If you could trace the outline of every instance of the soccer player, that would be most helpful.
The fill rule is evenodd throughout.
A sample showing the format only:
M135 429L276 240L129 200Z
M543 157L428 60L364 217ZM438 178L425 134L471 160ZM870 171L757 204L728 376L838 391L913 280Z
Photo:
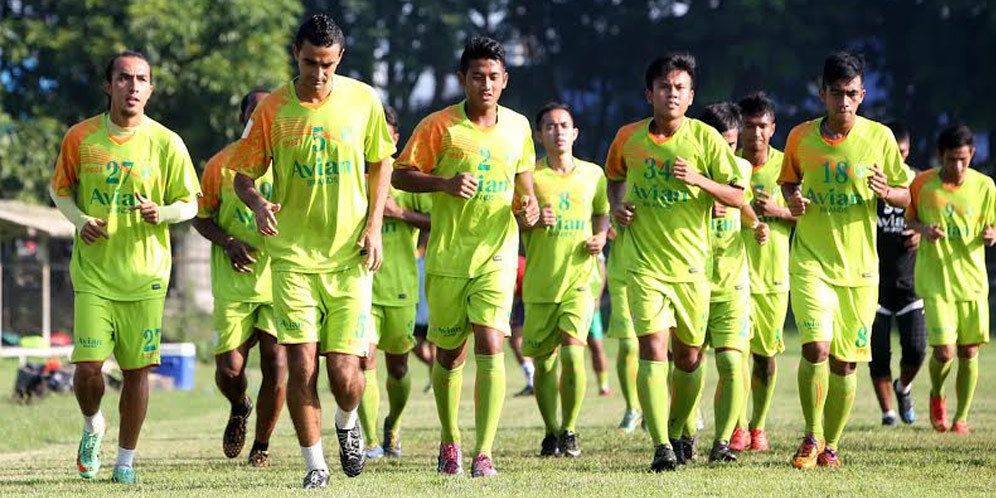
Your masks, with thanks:
M642 413L636 387L638 358L638 345L628 303L626 288L626 273L623 262L624 252L623 245L625 231L621 227L611 226L607 236L612 241L606 266L606 281L611 307L607 336L618 340L618 350L616 360L616 370L621 392L627 407L617 429L628 434L633 433L642 421Z
M790 256L791 304L803 345L798 374L800 399L806 424L805 436L791 462L796 468L839 467L838 444L853 405L856 388L856 364L870 360L869 335L877 304L878 258L876 251L876 197L903 209L909 202L908 188L913 173L904 165L894 136L886 126L856 115L865 93L863 86L863 61L853 54L838 52L825 59L819 93L827 115L795 126L788 136L779 182L792 214L798 219Z
M458 411L468 336L473 335L476 364L475 426L477 437L471 475L477 477L497 475L490 455L505 394L504 340L510 333L509 323L517 260L518 234L515 217L530 227L540 218L532 183L535 155L528 118L497 104L508 81L504 47L493 39L476 35L465 44L457 77L465 92L466 100L429 115L417 127L396 164L393 182L397 188L414 192L433 192L426 289L430 316L428 339L438 347L432 375L433 389L442 431L437 469L450 476L462 472Z
M347 476L354 477L362 472L365 456L356 410L365 385L359 358L366 356L369 342L366 338L371 307L372 275L382 264L382 218L389 186L391 156L395 150L380 101L372 87L335 73L344 53L345 36L329 16L321 14L309 17L298 30L291 50L300 74L262 101L253 114L228 167L236 169L235 188L240 198L254 211L258 231L265 236L265 249L270 253L275 317L279 342L286 347L288 366L287 403L306 465L303 488L327 487L329 476L321 445L321 408L317 392L318 356L325 356L329 382L337 407L335 422L341 465ZM272 167L274 196L271 202L253 184Z
M278 344L273 316L271 277L268 253L263 248L262 236L257 232L253 213L236 195L233 184L235 172L225 166L237 146L237 142L227 146L211 158L205 167L201 183L203 195L198 201L199 211L193 225L200 234L212 242L211 269L214 300L214 326L217 333L215 383L230 404L230 415L223 434L223 451L229 459L239 455L245 442L246 426L253 404L247 393L246 365L250 349L258 342L263 378L257 398L259 406L256 422L255 440L249 455L250 466L269 467L268 442L284 404L286 385L286 356L284 347ZM240 121L244 127L258 103L270 93L258 90L249 93L241 100ZM269 171L256 181L256 188L269 199L273 193L273 174Z
M592 359L593 369L596 375L597 384L599 389L599 396L606 397L612 394L611 388L609 384L607 365L608 361L604 347L604 331L601 317L600 304L605 288L605 274L607 270L604 255L600 252L596 257L597 269L590 283L592 296L594 301L594 311L588 333L587 342Z
M102 366L112 352L123 373L117 459L112 475L113 482L135 484L134 456L148 405L148 368L159 365L164 303L172 268L169 225L195 217L200 191L191 159L180 137L143 113L154 88L151 67L142 53L127 51L115 55L106 66L103 88L110 102L108 111L73 125L64 137L49 192L58 209L76 226L71 264L71 276L74 289L74 391L85 421L77 458L78 474L87 480L96 477L101 465L101 443L107 427L100 406L104 390Z
M524 387L513 396L517 397L534 396L534 382L535 366L532 359L524 355L522 351L524 316L525 312L522 300L522 285L526 264L526 256L519 254L518 260L514 294L510 321L511 333L509 345L523 373L526 383Z
M916 295L914 287L914 269L916 249L921 237L919 233L906 226L904 209L890 206L880 200L877 209L878 225L877 250L880 260L879 304L872 327L870 372L877 399L882 412L882 424L889 426L896 425L896 413L891 406L890 398L894 392L897 399L900 417L904 423L911 424L916 420L911 384L926 358L926 327L922 299ZM891 360L891 336L893 316L899 333L902 352L900 377L893 380L890 366ZM906 160L910 151L910 135L906 126L898 122L887 123L897 140L902 159Z
M360 360L365 378L365 386L358 413L366 444L366 458L373 458L401 456L400 421L411 391L411 379L408 373L408 353L415 347L414 328L417 302L419 294L416 255L419 229L429 229L429 211L431 207L428 196L391 189L385 205L382 232L384 263L373 279L373 299L371 328L368 337L370 347L367 357ZM380 402L380 387L377 381L376 354L378 349L384 351L387 368L386 388L389 400L389 412L384 422L384 437L382 446L378 437L376 424ZM394 144L399 140L397 113L392 107L385 107L385 117Z
M769 447L765 426L776 383L777 355L784 351L783 330L789 303L789 251L790 237L795 221L776 183L782 168L782 152L771 146L770 141L776 129L774 103L761 91L746 96L737 101L744 119L738 154L752 165L750 186L753 197L752 208L762 222L768 225L770 233L766 244L758 245L753 233L745 229L743 235L748 260L750 287L750 313L751 335L750 352L753 358L753 369L749 384L752 400L752 411L748 429L737 427L731 437L730 446L735 452L749 448L756 451L767 451Z
M639 346L638 393L655 450L651 471L674 470L679 463L668 437L668 344L672 342L676 367L674 387L678 410L690 412L694 405L695 373L700 361L709 306L709 226L714 200L731 207L743 206L745 178L741 177L733 152L714 128L684 115L694 99L695 59L688 54L673 54L653 60L645 73L646 99L653 107L653 117L621 127L610 147L606 167L614 218L626 230L623 261L627 272L627 293Z
M985 246L996 246L996 188L992 179L970 167L975 151L973 134L967 126L955 126L944 129L938 139L938 153L941 165L918 175L910 188L912 200L906 215L911 227L923 236L918 247L915 268L916 293L924 299L928 340L933 349L929 364L931 382L930 401L930 418L932 427L939 432L949 430L957 434L970 434L967 418L978 378L978 348L989 341L988 274L985 263ZM959 360L956 384L957 406L953 424L949 425L944 388L944 382L951 369L956 352Z
M546 431L541 447L541 456L580 456L576 426L585 392L587 379L584 363L585 347L594 312L595 301L591 284L598 271L597 256L605 245L609 219L605 177L600 166L573 157L573 145L579 133L568 105L550 102L536 115L537 137L547 155L537 163L533 176L537 200L541 209L540 224L523 230L523 241L526 251L526 266L523 284L523 300L525 308L525 322L523 332L523 353L536 361L535 395ZM558 425L557 419L558 396L563 417ZM561 375L557 377L558 357L561 365Z

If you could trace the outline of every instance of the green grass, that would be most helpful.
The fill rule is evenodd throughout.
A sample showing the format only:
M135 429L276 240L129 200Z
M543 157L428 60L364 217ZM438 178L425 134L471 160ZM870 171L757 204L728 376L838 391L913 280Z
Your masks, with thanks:
M329 488L337 494L356 496L449 495L471 491L522 496L683 494L688 495L946 495L988 495L996 477L996 354L984 347L979 386L971 418L974 434L970 437L932 433L926 420L927 379L925 369L914 387L919 419L913 427L882 428L865 366L859 370L859 397L842 443L843 470L796 471L787 463L803 430L795 383L798 344L791 335L788 353L780 358L779 384L768 427L773 451L761 454L745 454L737 464L716 467L700 462L675 473L652 475L645 473L653 452L647 434L621 435L614 429L624 408L613 377L614 396L599 399L592 374L580 426L583 457L577 460L535 458L543 432L534 399L510 396L523 385L520 371L509 353L507 398L496 444L495 461L501 475L494 479L444 478L435 473L438 427L431 393L422 393L428 370L412 361L413 393L403 425L404 458L369 462L363 476L349 480L338 471L337 444L331 430L332 398L323 385L325 450L334 474ZM109 391L102 404L110 426L103 453L105 465L95 482L81 482L76 475L74 460L82 421L71 395L53 396L31 406L14 405L6 396L0 403L0 496L29 493L49 495L135 493L178 496L241 492L262 496L294 493L303 478L303 465L286 409L270 444L274 467L263 470L246 467L243 457L229 461L221 454L220 439L228 408L213 386L211 366L199 364L194 392L154 392L136 459L140 484L132 489L108 482L116 448L117 394ZM466 369L461 419L465 447L473 447L473 364ZM709 381L702 409L708 424L701 437L706 441L712 436L711 394L715 385L714 362L709 362ZM15 362L0 362L0 387L12 387ZM250 384L254 390L261 379L257 370L250 371ZM953 407L953 372L948 384ZM609 353L614 355L615 345L608 340ZM707 451L707 442L701 442L700 453Z

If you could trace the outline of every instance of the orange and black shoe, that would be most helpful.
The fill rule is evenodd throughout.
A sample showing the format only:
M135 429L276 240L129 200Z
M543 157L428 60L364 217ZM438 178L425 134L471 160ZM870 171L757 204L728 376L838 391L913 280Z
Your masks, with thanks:
M819 467L832 468L839 468L842 466L842 462L834 449L827 447L818 455L817 464Z
M816 467L818 457L824 448L824 443L816 440L813 436L806 434L791 461L792 466L798 469L811 469Z
M734 430L730 438L729 445L729 449L736 452L741 452L747 449L751 444L751 434L745 429L737 426Z
M770 448L765 429L750 429L750 450L755 451L768 451Z
M950 426L947 411L946 398L939 396L930 395L929 402L930 422L935 431L940 432L946 432Z
M956 420L950 428L950 432L960 435L970 435L971 431L967 422L963 420Z

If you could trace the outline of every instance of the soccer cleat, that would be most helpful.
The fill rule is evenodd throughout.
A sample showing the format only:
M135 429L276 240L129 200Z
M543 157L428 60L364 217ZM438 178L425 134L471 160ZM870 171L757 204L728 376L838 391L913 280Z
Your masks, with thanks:
M460 446L453 443L441 443L437 463L437 472L447 475L459 475L463 473L462 462L462 454Z
M247 431L246 429L247 421L252 411L253 405L250 399L247 396L241 406L232 405L229 418L223 434L223 451L226 457L231 458L237 457L242 451L245 441ZM238 413L239 409L245 413Z
M118 466L114 468L112 475L112 482L123 484L136 484L137 480L135 472L133 468L129 466Z
M899 387L900 379L896 378L893 383L893 386L897 399L900 417L905 424L909 425L915 423L915 418L914 399L912 395L912 391L908 385L904 393Z
M343 430L336 427L336 431L339 444L339 456L342 469L348 477L356 477L363 471L365 460L365 455L363 449L363 440L358 423L351 429Z
M303 481L302 488L305 489L323 489L327 487L330 477L328 470L324 469L313 469L307 473Z
M96 476L100 468L101 463L100 450L104 433L95 434L84 430L79 445L77 459L77 464L80 477L86 479L90 479Z
M896 426L897 420L895 413L890 410L890 411L882 414L882 422L881 422L883 426Z
M835 450L826 447L819 455L817 459L817 465L821 467L832 468L839 468L842 466L842 462Z
M736 454L730 449L729 444L719 441L715 441L710 453L709 458L709 463L718 462L735 462L737 459Z
M513 396L517 397L521 397L532 396L534 393L534 389L533 385L527 385Z
M552 434L547 434L543 439L541 443L541 448L540 457L551 457L560 456L560 449L558 443L558 438Z
M674 453L676 465L686 465L685 456L686 452L684 447L685 443L685 438L669 438L670 447Z
M818 441L811 435L806 435L796 452L791 461L792 466L798 469L811 469L816 467L818 455L822 452L824 444Z
M949 423L947 412L946 398L938 396L930 395L929 401L930 419L931 424L935 431L940 432L944 432L948 429Z
M754 451L768 451L770 448L765 429L750 429L751 440L750 449Z
M578 435L574 432L566 431L560 435L558 443L560 453L567 457L575 458L580 457L581 453L578 440Z
M640 412L635 410L627 410L624 415L618 427L618 429L625 433L630 434L634 432L640 424L643 418Z
M378 459L384 456L385 454L382 446L380 444L367 448L364 453L366 459Z
M734 429L729 442L729 446L732 451L741 452L748 448L751 444L751 435L746 429L739 427Z
M685 463L690 463L695 461L697 457L697 452L696 447L698 438L696 434L692 436L682 436L680 440L682 444L681 449L681 453L678 457L680 462ZM679 450L675 447L676 452Z
M382 443L383 454L388 457L396 458L401 456L402 452L400 440L400 429L394 433L389 429L392 424L390 417L386 417L384 424L384 439Z
M604 397L608 397L612 395L612 391L610 387L606 386L601 386L599 389L599 396Z
M478 455L473 459L471 473L471 477L490 477L497 476L498 474L489 456L482 453Z
M248 464L253 467L258 468L266 468L271 466L270 457L268 451L262 450L256 450L251 452L248 458Z
M971 431L966 421L956 420L950 428L950 432L960 435L970 435Z
M678 466L678 460L674 449L669 445L662 444L656 446L653 461L649 470L651 472L658 473L666 471L675 471Z

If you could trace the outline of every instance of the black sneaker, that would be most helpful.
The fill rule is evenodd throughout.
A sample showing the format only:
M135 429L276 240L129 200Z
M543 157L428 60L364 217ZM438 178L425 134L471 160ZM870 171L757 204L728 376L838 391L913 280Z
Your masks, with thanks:
M697 457L696 445L698 440L697 436L682 436L680 439L682 443L681 453L678 459L685 463L690 463L695 461ZM675 448L677 452L677 447L675 447Z
M684 447L686 442L684 438L670 438L669 440L670 446L675 456L677 465L685 465L686 461L685 460L686 451Z
M915 418L914 400L912 394L912 390L908 386L904 394L899 387L900 379L896 378L893 383L893 388L897 398L900 417L905 424L909 425L915 422Z
M566 431L560 436L559 443L559 449L561 454L567 457L577 458L582 454L579 446L578 437L576 433L570 431Z
M736 455L730 448L728 443L717 441L714 444L709 456L709 462L735 462L737 459Z
M253 405L250 399L246 397L241 405L233 405L230 411L230 415L223 436L223 451L226 457L231 458L237 457L241 452L244 446L247 432L246 428L248 419L253 409Z
M400 429L396 432L391 433L390 428L392 424L390 417L386 417L384 423L384 436L382 444L382 448L385 456L397 458L401 456L402 452L400 440Z
M542 439L540 457L551 457L560 456L560 449L558 443L558 438L552 434L548 434Z
M656 446L654 458L649 471L652 472L659 473L665 471L675 471L678 465L678 460L674 449L668 445L662 444Z
M365 461L364 446L363 438L358 423L352 429L344 430L335 427L340 448L339 449L340 463L345 474L349 477L357 477L363 470Z
M328 471L324 469L315 469L308 472L304 479L302 487L304 489L319 489L326 488L328 484L330 476Z

